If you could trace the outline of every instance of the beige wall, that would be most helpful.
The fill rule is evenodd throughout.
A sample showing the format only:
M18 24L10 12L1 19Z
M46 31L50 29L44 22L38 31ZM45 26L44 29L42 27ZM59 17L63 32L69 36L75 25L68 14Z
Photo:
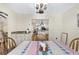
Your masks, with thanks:
M18 31L23 30L25 31L27 28L29 23L31 23L31 20L34 19L48 19L49 21L49 39L52 40L56 38L57 36L59 40L60 39L60 35L62 30L62 19L60 14L51 14L53 15L49 14L50 15L45 14L41 15L37 14L38 15L34 14L30 15L31 14L19 14L14 12L10 9L2 4L0 4L0 10L1 10L9 14L8 19L8 28L9 36L11 36L10 32L11 33L13 31L15 31L20 30Z
M49 39L52 40L56 40L56 37L59 39L57 39L59 42L61 38L62 26L62 14L51 14L53 15L49 15Z
M72 39L79 37L79 27L77 27L77 13L79 13L79 5L78 5L73 8L67 11L62 15L63 19L63 32L69 33L68 34L68 45Z
M25 31L28 27L29 24L31 24L32 19L40 19L38 18L42 19L40 18L48 19L49 21L49 39L51 40L55 40L56 38L57 37L60 42L61 37L61 33L64 32L68 33L68 44L69 44L71 40L77 37L79 37L79 28L77 26L77 16L76 16L78 12L79 14L79 6L78 8L79 5L76 6L70 9L65 12L60 14L61 13L57 14L59 13L53 14L54 13L50 14L41 15L27 14L19 14L11 10L7 7L2 4L0 4L0 11L1 11L5 12L9 15L7 19L8 21L8 27L9 37L10 35L10 34L12 31L23 30Z
M29 28L29 24L33 23L31 22L32 20L32 15L26 14L19 14L17 13L14 20L14 27L13 31L26 31L27 28Z
M15 16L14 18L15 14L15 12L14 12L4 5L2 4L0 4L0 11L4 12L8 14L8 18L6 19L7 23L7 25L5 25L4 30L9 32L9 37L10 35L11 30L12 32L14 20ZM4 19L4 21L5 21L5 20ZM7 27L6 28L6 26L7 26Z
M16 39L16 37L15 38L11 34L12 31L25 31L29 26L28 25L29 23L31 23L31 20L32 20L32 16L28 14L19 14L11 10L11 9L9 9L7 6L4 5L4 4L0 4L0 11L4 12L8 14L8 18L6 19L7 20L7 25L5 25L5 27L4 27L4 31L8 31L8 36L13 37L15 39L15 41L17 43L17 45L25 39L25 37L24 38L21 38L19 37L20 39L18 40L18 39ZM31 34L29 34L29 36L28 35L26 35L26 40L32 40L29 38L29 36L31 36ZM22 35L23 37L24 35ZM0 25L1 25L1 22ZM5 21L5 20L4 20ZM27 37L28 36L28 37ZM29 38L29 39L28 38ZM22 39L23 39L23 40Z
M79 27L77 27L77 13L79 13L79 5L76 5L76 6L70 9L63 13L57 14L49 14L49 28L50 38L49 36L50 40L55 40L57 36L58 40L59 42L61 39L61 33L63 32L68 33L68 46L69 44L70 43L72 39L79 37Z

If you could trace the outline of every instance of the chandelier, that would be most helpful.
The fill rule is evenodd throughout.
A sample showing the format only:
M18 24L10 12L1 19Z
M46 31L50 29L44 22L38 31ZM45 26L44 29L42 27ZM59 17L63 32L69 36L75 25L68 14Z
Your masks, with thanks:
M8 16L8 14L4 12L0 11L0 17L7 18Z
M36 13L43 14L47 8L47 5L46 4L40 3L41 4L36 4Z

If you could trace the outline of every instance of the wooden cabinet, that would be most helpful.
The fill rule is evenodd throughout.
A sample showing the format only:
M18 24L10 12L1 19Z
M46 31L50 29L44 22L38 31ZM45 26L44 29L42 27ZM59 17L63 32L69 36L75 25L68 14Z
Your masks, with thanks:
M32 41L41 41L42 40L47 41L48 39L48 34L39 34L37 35L33 34L32 37Z

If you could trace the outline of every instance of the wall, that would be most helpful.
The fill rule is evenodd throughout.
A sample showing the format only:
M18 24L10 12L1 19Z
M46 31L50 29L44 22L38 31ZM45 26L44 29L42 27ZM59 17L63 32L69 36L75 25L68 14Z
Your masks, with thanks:
M79 37L79 28L77 26L77 17L76 16L78 12L79 14L79 6L78 8L79 5L76 6L71 9L70 9L62 14L63 13L54 13L56 14L53 13L49 14L49 13L41 15L37 14L20 14L13 11L9 9L9 8L2 4L0 4L0 11L2 11L8 13L9 15L7 19L8 21L8 28L9 36L11 36L11 32L14 31L18 31L23 30L21 31L25 30L24 31L29 27L29 24L31 24L32 19L48 19L49 21L49 39L52 40L56 40L56 37L59 38L57 40L60 41L61 37L61 33L64 32L68 33L68 44L69 44L71 40L77 37Z
M4 31L8 31L10 37L11 34L10 34L13 28L13 23L14 23L13 19L14 21L15 12L14 12L7 7L3 4L0 4L0 11L7 13L8 15L7 19L3 21L6 21L7 23L5 26L5 27ZM6 26L7 26L7 27L6 28Z
M33 23L31 22L32 20L32 15L26 14L22 14L16 13L16 15L14 20L15 24L14 22L14 27L13 31L26 31L27 28L29 28L29 24Z
M5 4L0 4L0 11L4 12L8 14L8 16L6 20L7 21L7 25L5 25L5 27L4 27L4 31L8 31L8 36L11 37L15 39L15 41L17 43L17 45L22 41L23 41L25 38L26 37L26 40L31 40L31 39L28 39L30 35L31 36L31 34L29 34L29 36L27 35L24 37L24 39L22 40L22 38L19 37L20 39L18 39L16 37L14 37L11 35L11 32L13 32L13 31L25 31L29 27L28 25L29 25L29 23L31 23L31 20L32 20L32 16L28 14L19 14L11 10L10 8L8 8L7 6L5 6ZM0 19L1 21L2 19ZM0 24L2 24L0 23ZM5 21L5 20L4 21ZM21 35L20 36L21 36Z
M57 39L59 42L61 38L62 28L62 14L50 14L49 17L49 34L50 38L49 36L50 40L56 40L56 36L57 38Z
M60 41L61 37L62 29L62 14L44 14L40 15L38 14L36 15L36 14L32 16L34 16L33 19L48 19L49 24L48 22L49 26L48 24L49 28L49 40L51 41L56 39L57 36L58 39L56 40Z
M31 26L28 25L32 23L31 20L32 22L32 15L26 14L22 14L16 13L13 25L13 27L12 31L26 31L28 27L29 28L31 29ZM17 43L17 45L21 43L21 42L25 40L29 41L33 40L30 38L32 37L32 33L28 34L12 34L11 37L13 37Z
M79 27L77 27L77 13L79 13L79 5L76 6L71 9L67 11L62 15L63 17L63 32L69 33L68 34L68 44L71 43L69 42L75 38L79 37Z

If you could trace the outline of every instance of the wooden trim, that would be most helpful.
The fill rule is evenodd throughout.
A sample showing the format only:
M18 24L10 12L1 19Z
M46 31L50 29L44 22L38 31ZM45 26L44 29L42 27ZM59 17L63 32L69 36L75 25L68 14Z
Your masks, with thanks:
M27 31L13 31L15 32L11 32L11 34L27 34Z

